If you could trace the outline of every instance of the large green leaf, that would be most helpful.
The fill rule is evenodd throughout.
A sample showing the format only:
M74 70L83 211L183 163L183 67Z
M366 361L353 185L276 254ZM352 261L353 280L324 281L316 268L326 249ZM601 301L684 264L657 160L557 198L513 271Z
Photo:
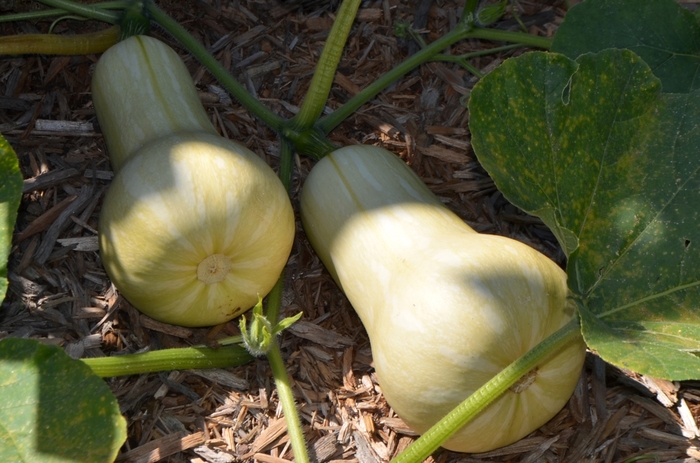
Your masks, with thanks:
M3 300L7 289L7 263L10 250L14 227L21 196L23 180L19 169L17 157L8 142L0 134L0 303Z
M482 80L472 91L470 105L472 141L476 154L503 194L517 206L540 217L553 229L568 256L569 287L580 301L583 334L589 346L610 362L645 374L676 380L700 377L700 270L700 91L687 94L662 94L659 81L643 60L629 50L606 50L599 53L583 55L575 61L555 53L531 53L507 61Z
M28 462L55 463L88 463L113 462L126 437L126 422L120 414L117 401L103 380L98 377L82 362L70 358L59 347L43 345L33 340L9 338L0 341L0 459L3 463Z
M700 88L700 80L697 75L700 70L700 26L692 13L678 4L675 0L587 0L569 9L553 40L552 51L564 54L573 59L585 53L601 51L608 48L624 48L632 50L646 61L663 84L663 91L669 93L685 93Z

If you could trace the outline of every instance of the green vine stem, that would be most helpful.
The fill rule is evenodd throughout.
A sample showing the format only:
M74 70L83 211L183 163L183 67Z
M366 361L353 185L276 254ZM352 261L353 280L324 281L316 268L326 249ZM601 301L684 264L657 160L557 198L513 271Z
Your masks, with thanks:
M395 458L391 463L421 463L440 446L446 440L470 421L480 412L505 392L523 376L580 335L580 327L578 318L576 318L551 335L525 354L516 360L476 391Z
M80 359L92 369L95 374L102 378L174 370L217 368L232 367L251 362L253 358L243 346L237 345L232 345L227 347L213 348L201 346L165 349L151 352L93 358Z
M285 189L290 196L291 194L291 179L293 167L293 160L294 148L290 142L284 138L281 140L280 151L280 160L279 177Z
M297 128L304 129L312 127L321 114L326 103L346 42L360 4L360 0L344 0L341 5L324 46L311 81L310 85L299 112L293 119Z
M146 9L152 19L172 35L200 61L209 71L231 94L235 98L261 121L278 133L282 131L286 121L274 113L249 93L206 49L202 44L189 34L186 29L155 5L153 1L149 0L145 2Z
M438 54L432 59L437 60L455 62L470 59L476 57L483 56L496 53L508 51L519 48L521 48L525 45L515 43L512 44L471 52L460 55L448 55Z
M117 42L120 34L120 26L113 25L105 29L92 33L72 35L52 34L25 34L0 36L0 55L35 54L74 55L81 55L95 53L101 53Z
M461 40L469 38L476 38L494 41L503 41L528 46L547 49L551 48L551 40L546 38L534 36L530 34L492 29L473 27L464 21L460 21L456 28L430 44L405 60L397 66L381 76L332 113L320 119L317 126L322 132L328 134L337 126L368 101L382 91L392 83L423 63L429 61L442 50Z
M551 48L552 40L548 38L520 32L499 30L497 29L478 27L474 27L467 36L467 38L473 38L500 42L499 41L519 44L523 45L547 50Z
M48 9L37 11L8 14L0 16L0 22L7 22L22 21L48 18L66 15L69 11L58 8ZM119 9L123 9L128 6L130 2L122 0L120 1L115 1L95 3L90 5L93 8L101 10Z
M278 321L284 277L283 273L268 296L267 315L262 314L262 299L253 309L249 326L246 317L240 318L240 327L246 347L252 355L257 356L266 355L272 371L276 388L284 414L295 460L300 463L309 463L309 459L297 409L292 391L290 378L286 370L281 351L276 338L279 334L301 317L302 313L299 313L295 316Z
M460 55L454 55L438 54L433 57L432 61L440 61L456 63L475 76L479 78L483 78L483 74L469 63L469 59L476 57L510 50L523 47L521 44L511 44L503 46L467 53Z
M38 0L43 4L62 10L85 17L106 22L112 24L117 24L121 18L121 13L117 12L109 11L103 7L104 3L99 3L90 5L82 4L69 0ZM124 2L124 6L128 5L133 2Z
M299 416L293 394L291 384L281 353L277 340L273 339L270 349L267 356L269 362L272 370L279 399L283 409L294 456L295 463L309 463L309 458L305 440L303 433Z
M285 367L278 341L273 338L267 357L272 371L279 399L282 406L296 463L309 463L309 458L300 420L291 386L291 382ZM294 149L289 141L282 137L280 155L280 169L279 176L288 194L291 192L291 180L293 153ZM273 325L278 322L281 305L285 271L284 269L276 284L268 295L266 317Z

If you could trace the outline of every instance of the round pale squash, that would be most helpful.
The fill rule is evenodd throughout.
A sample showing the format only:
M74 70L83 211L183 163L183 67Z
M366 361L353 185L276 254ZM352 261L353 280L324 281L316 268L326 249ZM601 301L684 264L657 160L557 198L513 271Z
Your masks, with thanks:
M191 133L171 136L151 142L133 154L116 175L108 191L100 214L99 229L100 251L107 273L120 292L137 308L154 319L182 326L208 326L228 321L254 306L260 296L267 294L278 279L290 253L295 229L293 211L287 193L273 170L256 154L239 144L215 135Z
M351 146L337 150L318 162L307 178L301 194L301 222L312 245L361 318L369 336L378 381L388 403L413 430L423 433L501 370L571 320L576 310L568 303L566 273L552 261L526 244L504 237L477 233L446 208L399 158L384 149L368 146ZM447 449L464 452L483 452L516 442L548 421L567 403L580 376L586 348L580 337L533 370L444 444Z

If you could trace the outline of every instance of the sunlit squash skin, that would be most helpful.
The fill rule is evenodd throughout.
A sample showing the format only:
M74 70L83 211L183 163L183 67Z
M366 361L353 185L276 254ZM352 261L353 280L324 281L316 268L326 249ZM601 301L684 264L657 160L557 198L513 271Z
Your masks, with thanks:
M505 237L476 233L437 199L407 165L389 151L369 146L349 146L335 151L317 163L306 180L301 193L301 219L310 242L361 318L371 341L374 364L381 389L392 408L415 431L423 433L485 382L574 317L574 308L568 304L566 275L554 262L527 245ZM580 376L586 347L580 337L557 353L491 405L443 445L448 449L463 452L482 452L504 446L521 439L551 419L568 401Z
M113 170L118 171L130 156L145 144L172 133L193 132L217 133L202 105L193 81L184 63L173 49L157 39L146 36L133 36L107 49L100 58L95 68L91 86L93 102L101 130L104 136Z
M103 203L99 223L100 252L109 277L122 294L139 310L157 320L181 326L210 326L228 321L255 305L259 296L266 295L278 279L290 253L295 229L293 211L287 193L273 170L256 154L239 144L215 135L191 133L166 137L148 144L131 156L113 180Z

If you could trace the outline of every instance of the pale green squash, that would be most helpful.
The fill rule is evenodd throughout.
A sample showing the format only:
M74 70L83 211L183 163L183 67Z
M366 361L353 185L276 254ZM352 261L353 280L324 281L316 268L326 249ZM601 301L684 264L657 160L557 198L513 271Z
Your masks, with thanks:
M99 226L100 251L105 269L118 290L138 309L157 320L183 326L206 326L226 322L252 307L273 288L289 256L295 231L293 211L287 193L274 171L257 155L242 145L219 136L209 121L185 66L176 53L163 43L150 37L136 36L119 43L103 54L97 65L92 86L94 102L116 176L110 186L100 213Z
M410 427L421 434L493 376L573 318L576 310L567 302L566 274L555 263L529 246L509 238L477 233L443 205L408 167L389 151L369 146L350 146L331 153L315 165L304 184L301 197L301 215L304 228L312 245L361 318L369 336L379 384L389 404ZM444 444L447 449L465 452L483 452L515 442L550 420L568 401L580 376L586 347L580 337L536 369Z
M108 274L119 291L138 309L157 320L183 326L208 326L228 321L250 308L273 287L288 259L294 236L294 216L289 199L277 176L259 156L241 145L212 134L182 134L163 138L147 145L133 155L111 183L101 211L99 224L101 257Z

